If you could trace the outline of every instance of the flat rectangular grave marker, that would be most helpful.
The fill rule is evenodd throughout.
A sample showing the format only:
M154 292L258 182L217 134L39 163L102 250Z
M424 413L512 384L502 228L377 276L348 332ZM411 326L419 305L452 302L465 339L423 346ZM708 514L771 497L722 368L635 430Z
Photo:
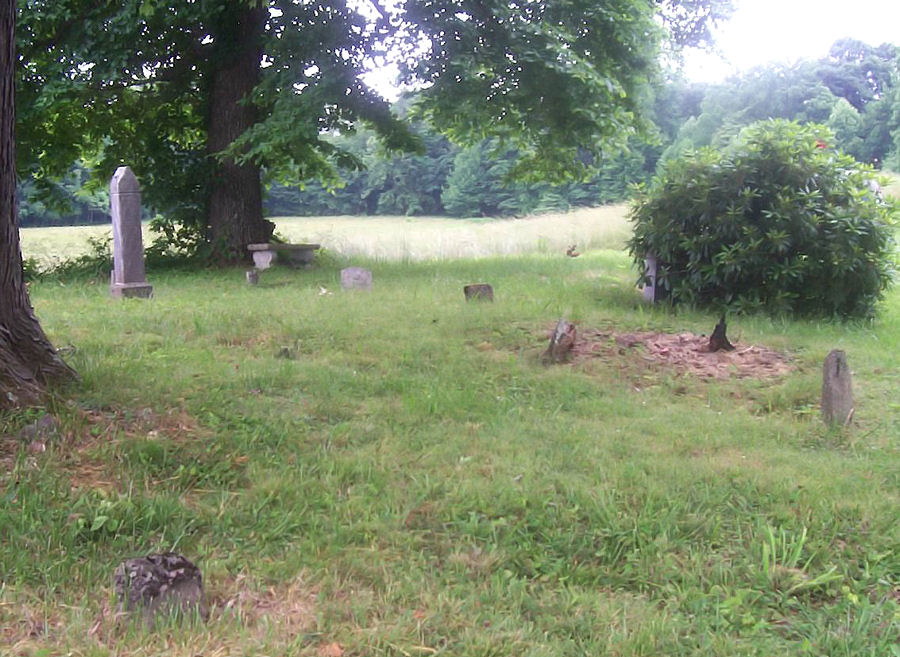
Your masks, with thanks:
M366 269L358 267L350 267L341 270L341 285L343 289L351 289L372 290L372 272Z
M464 295L467 302L472 300L489 301L494 302L493 291L491 284L472 284L464 286Z

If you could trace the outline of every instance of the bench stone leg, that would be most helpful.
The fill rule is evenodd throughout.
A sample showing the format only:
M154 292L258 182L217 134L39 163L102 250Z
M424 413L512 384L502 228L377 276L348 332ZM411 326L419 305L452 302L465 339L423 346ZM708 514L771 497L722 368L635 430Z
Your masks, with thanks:
M269 268L277 259L277 253L273 250L261 250L252 252L254 264L257 270L264 270Z

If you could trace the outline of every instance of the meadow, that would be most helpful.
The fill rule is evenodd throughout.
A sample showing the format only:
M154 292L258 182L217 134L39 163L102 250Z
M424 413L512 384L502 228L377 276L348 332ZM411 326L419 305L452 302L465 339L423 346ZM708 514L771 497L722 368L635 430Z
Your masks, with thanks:
M320 241L328 250L312 270L266 270L258 286L247 286L243 270L149 271L153 300L111 300L105 280L41 280L30 284L31 298L42 324L82 378L47 406L60 428L36 446L27 429L42 416L39 409L0 416L0 646L2 655L162 656L275 655L347 656L774 655L900 655L900 555L898 545L900 290L891 291L873 322L800 321L754 316L732 318L728 334L741 345L765 346L788 356L793 370L779 377L704 379L647 360L644 350L618 344L613 335L645 331L708 334L717 318L705 313L647 307L635 287L636 274L621 246L628 227L621 209L605 208L595 216L517 220L497 223L390 220L279 220L279 231L294 240ZM212 612L206 623L165 625L152 633L116 618L111 574L123 558L164 550L180 551L202 567ZM822 360L833 347L845 350L854 374L855 420L846 430L827 430L818 418ZM563 315L598 340L599 350L558 366L541 363L549 331ZM348 264L369 267L375 275L372 292L341 291L338 271ZM464 303L462 285L491 282L495 303ZM22 249L36 257L42 238L25 230ZM576 259L563 254L572 242L584 252Z
M347 257L360 256L374 260L409 261L468 258L511 254L564 252L573 243L582 249L594 246L621 246L630 234L625 205L610 205L597 208L582 209L567 213L547 214L516 219L484 220L465 220L431 217L272 217L277 235L292 243L320 243L325 249ZM90 251L90 240L111 239L111 226L27 228L21 231L23 254L46 268ZM155 239L154 233L146 223L143 228L145 246Z

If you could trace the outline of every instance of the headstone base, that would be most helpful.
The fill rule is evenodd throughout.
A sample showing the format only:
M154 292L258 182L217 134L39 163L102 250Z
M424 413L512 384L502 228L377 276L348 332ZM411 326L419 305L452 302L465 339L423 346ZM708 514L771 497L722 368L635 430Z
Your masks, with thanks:
M117 283L113 281L114 272L111 272L110 293L113 298L152 298L152 285L145 283Z

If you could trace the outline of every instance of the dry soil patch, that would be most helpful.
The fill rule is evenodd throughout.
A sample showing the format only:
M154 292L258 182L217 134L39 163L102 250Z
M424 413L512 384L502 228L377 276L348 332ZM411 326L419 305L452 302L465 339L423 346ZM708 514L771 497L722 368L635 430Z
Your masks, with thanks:
M789 357L783 353L758 345L733 342L735 350L710 352L708 348L709 337L688 332L673 334L658 332L637 332L619 333L609 330L588 329L580 330L573 348L575 361L596 358L607 360L626 358L640 362L651 368L673 369L677 374L686 374L708 379L743 378L767 379L784 376L794 369Z

